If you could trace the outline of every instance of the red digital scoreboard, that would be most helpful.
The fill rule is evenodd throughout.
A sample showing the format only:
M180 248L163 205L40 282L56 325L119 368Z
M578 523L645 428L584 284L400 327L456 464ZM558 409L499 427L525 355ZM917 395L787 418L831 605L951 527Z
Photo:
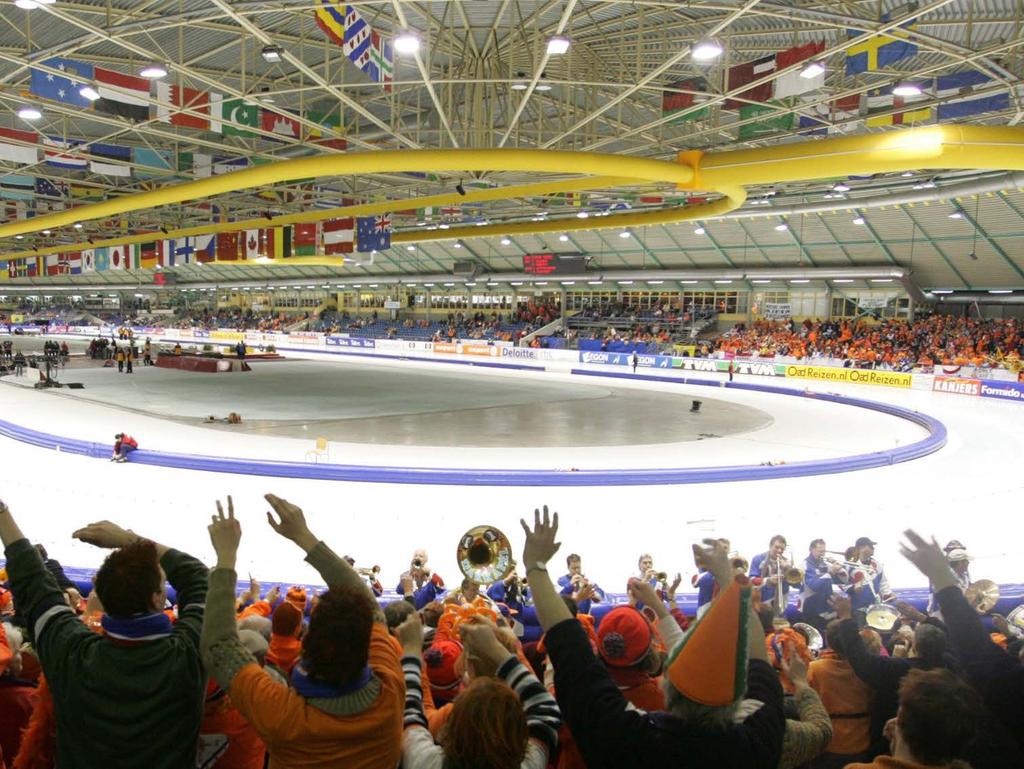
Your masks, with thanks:
M558 258L555 254L549 253L543 254L527 254L523 256L523 268L525 273L537 275L549 275L559 272Z
M541 276L564 274L580 274L585 271L588 257L580 254L566 254L541 253L537 254L527 254L523 256L523 269L526 274Z

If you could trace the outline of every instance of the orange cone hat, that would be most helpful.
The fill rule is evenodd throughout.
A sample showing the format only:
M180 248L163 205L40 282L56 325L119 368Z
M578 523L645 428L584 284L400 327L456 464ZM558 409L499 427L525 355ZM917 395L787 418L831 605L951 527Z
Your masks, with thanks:
M708 610L693 626L673 652L668 662L666 675L670 682L682 695L696 703L714 707L729 705L741 698L746 690L747 648L747 625L751 594L749 579L739 575L713 602Z

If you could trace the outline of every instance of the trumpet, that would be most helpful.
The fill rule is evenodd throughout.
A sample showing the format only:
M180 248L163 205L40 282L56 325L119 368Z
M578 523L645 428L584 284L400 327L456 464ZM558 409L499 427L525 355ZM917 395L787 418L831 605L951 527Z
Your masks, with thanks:
M736 553L730 560L731 567L735 570L745 574L749 569L749 561Z
M378 564L371 567L363 567L355 568L355 570L360 576L375 577L380 574L381 568Z
M660 571L655 573L655 578L658 582L662 583L666 582L668 577L667 572Z

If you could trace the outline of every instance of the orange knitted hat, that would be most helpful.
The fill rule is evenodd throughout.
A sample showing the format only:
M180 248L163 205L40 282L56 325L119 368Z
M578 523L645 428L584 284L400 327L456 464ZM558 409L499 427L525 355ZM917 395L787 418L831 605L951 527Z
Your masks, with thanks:
M746 577L738 576L711 604L707 612L698 619L670 656L665 674L669 681L682 695L696 703L714 707L729 705L741 698L746 688L747 648L747 625L751 594L750 582Z
M292 604L301 611L304 612L307 600L307 596L305 591L302 587L293 586L287 590L285 599L287 602Z

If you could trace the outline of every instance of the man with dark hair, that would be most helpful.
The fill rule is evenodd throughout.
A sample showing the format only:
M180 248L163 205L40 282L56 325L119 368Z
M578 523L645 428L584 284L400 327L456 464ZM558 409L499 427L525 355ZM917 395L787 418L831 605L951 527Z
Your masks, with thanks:
M833 605L839 619L838 632L844 654L857 677L875 691L871 706L871 725L872 755L885 752L886 746L883 732L887 722L896 715L900 682L913 669L925 670L946 667L946 634L940 627L927 623L919 624L915 630L913 646L908 657L883 656L870 653L864 645L857 622L853 619L851 601L847 598L835 598Z
M210 673L267 746L271 766L343 766L354 769L397 766L401 756L404 683L397 647L389 636L382 613L359 574L309 531L301 508L270 494L265 497L280 519L268 513L268 522L278 534L300 546L329 587L312 614L302 645L301 658L292 671L288 688L267 674L239 640L234 611L237 549L242 534L229 496L227 517L218 502L218 513L209 529L218 564L211 572L208 606L202 637L203 658Z
M43 560L44 565L53 576L59 587L63 592L73 588L77 590L77 586L66 575L61 565L57 560L49 558L46 550L44 546L36 543L35 547Z
M899 692L899 709L896 718L886 726L891 748L891 756L879 756L872 764L851 764L845 769L925 769L929 767L952 767L956 760L965 756L975 736L982 708L982 704L977 692L948 670L937 669L929 671L917 670L909 672L902 681Z
M762 603L769 604L781 600L780 607L784 609L790 585L783 577L786 564L784 556L787 545L787 540L783 535L777 534L771 538L768 550L754 556L750 563L749 574L751 578L760 579L760 599ZM777 600L777 592L781 585L782 598Z
M206 592L207 568L188 555L147 540L104 520L74 532L77 539L101 547L114 549L96 574L95 589L105 608L102 636L89 630L75 615L36 549L24 537L7 506L0 502L0 536L6 548L7 568L16 604L27 621L34 647L53 695L56 723L56 763L63 768L133 765L154 769L178 769L194 764L206 677L199 658L199 644ZM177 589L178 618L174 625L163 611L166 602L165 577Z
M557 584L561 589L559 594L567 596L575 596L585 587L589 587L593 595L580 601L580 613L589 614L592 602L597 603L605 600L606 596L604 591L595 583L590 581L582 572L581 556L573 552L566 557L567 574L559 577Z

